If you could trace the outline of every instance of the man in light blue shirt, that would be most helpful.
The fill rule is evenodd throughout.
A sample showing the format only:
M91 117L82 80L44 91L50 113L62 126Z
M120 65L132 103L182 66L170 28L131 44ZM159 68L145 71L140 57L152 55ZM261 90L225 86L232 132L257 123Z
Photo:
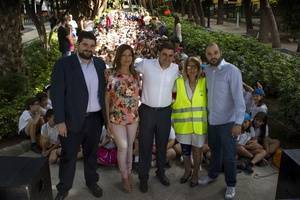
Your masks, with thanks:
M206 56L210 66L205 69L206 79L207 79L208 101L208 110L209 114L208 119L209 123L208 136L208 143L211 150L212 156L211 164L208 176L204 177L199 180L199 183L204 185L215 180L217 178L223 163L225 171L225 179L227 186L225 195L225 199L231 199L235 197L236 174L236 138L241 132L241 125L243 121L246 107L243 96L243 85L241 71L235 66L225 61L222 57L220 49L216 43L211 43L206 49Z

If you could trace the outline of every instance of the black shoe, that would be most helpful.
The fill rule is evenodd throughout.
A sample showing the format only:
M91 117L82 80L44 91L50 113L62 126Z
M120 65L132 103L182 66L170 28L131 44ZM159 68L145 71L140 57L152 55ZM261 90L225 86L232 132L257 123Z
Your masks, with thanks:
M171 168L171 166L170 162L166 162L165 167L165 168L169 168L167 169Z
M31 150L36 153L40 154L41 152L36 143L32 143L31 146Z
M142 181L141 179L140 184L140 190L142 193L146 193L148 190L148 182L144 180Z
M138 172L138 163L135 163L135 161L132 165L132 170L134 174L137 174Z
M56 198L55 196L55 200L63 200L68 196L68 192L62 193L64 192L58 192Z
M170 185L170 181L169 180L166 176L167 175L157 175L159 174L156 175L159 180L163 185L168 186Z
M192 188L198 185L198 181L196 182L190 181L190 187Z
M87 186L91 192L95 197L102 197L103 193L103 192L102 188L95 183L96 184L89 185Z
M191 173L192 174L191 172L187 177L184 177L184 176L180 178L180 183L182 184L187 182L191 177Z
M246 166L244 170L246 172L244 173L251 174L254 172L252 168L253 166L253 164L249 162Z

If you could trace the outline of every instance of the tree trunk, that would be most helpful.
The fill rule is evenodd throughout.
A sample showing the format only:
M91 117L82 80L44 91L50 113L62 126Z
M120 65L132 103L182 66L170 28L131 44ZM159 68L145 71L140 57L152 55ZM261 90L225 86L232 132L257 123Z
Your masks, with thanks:
M59 19L61 17L60 13L60 9L59 0L55 0L56 6L56 12L58 17L59 15Z
M80 0L72 0L72 2L69 7L70 13L72 14L73 18L73 19L78 20L81 13L80 10L81 12L80 6L80 2L81 4Z
M297 41L298 45L297 50L295 51L300 52L300 39L298 39L298 43Z
M133 11L132 2L132 0L128 0L129 6L131 13Z
M100 8L99 11L98 15L101 16L103 12L107 9L107 4L108 0L103 0Z
M268 37L269 31L269 23L268 25L267 19L266 12L265 12L263 7L261 6L260 10L260 25L259 36L258 40L264 43L270 42L268 41L269 35ZM262 4L262 0L260 0L260 5L263 5Z
M188 19L189 21L193 21L193 10L191 2L190 3L191 0L188 2Z
M22 72L22 49L21 26L21 0L12 0L8 1L0 1L0 17L1 21L0 32L0 76L4 75L11 72Z
M154 11L153 7L153 3L152 0L149 0L149 5L151 14L153 15Z
M192 8L194 20L197 25L200 25L200 23L201 25L199 16L195 2L195 0L191 0L190 3L193 9Z
M201 0L194 0L198 13L200 20L200 25L204 27L205 25L205 19L204 12Z
M244 7L244 9L246 21L246 32L249 33L252 31L253 31L252 15L252 11L251 0L245 0L243 1Z
M224 0L218 0L218 6L217 15L218 13L217 20L217 24L220 25L224 23Z
M95 0L93 1L94 3L92 11L91 18L93 19L97 18L95 17L98 16L99 11L101 4L101 0Z
M29 16L33 22L37 30L40 41L43 48L47 48L47 39L46 28L45 28L43 19L41 16L41 12L40 12L42 4L41 6L40 4L40 8L36 9L38 10L36 11L40 13L36 13L35 10L34 6L35 0L31 0L31 5L29 4L29 0L25 0L25 6L26 12ZM43 2L42 0L41 3Z
M271 33L272 45L273 48L281 48L280 37L276 21L271 7L268 0L260 0L261 10L261 24L260 29L261 27L260 34L261 38L259 38L263 40L260 41L265 41L262 39L264 39L268 37L268 33L270 32ZM264 23L269 25L269 29L265 30Z
M181 2L180 6L181 4L181 16L184 17L186 13L185 12L185 0L181 0L180 2Z
M146 1L144 0L142 0L142 5L146 10L147 8Z

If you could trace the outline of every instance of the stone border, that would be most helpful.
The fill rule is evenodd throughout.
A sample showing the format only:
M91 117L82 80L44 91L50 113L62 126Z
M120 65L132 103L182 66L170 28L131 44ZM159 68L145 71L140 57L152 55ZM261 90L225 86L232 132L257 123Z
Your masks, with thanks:
M30 140L27 140L23 141L17 144L0 149L0 156L18 156L30 150L30 144L31 146Z

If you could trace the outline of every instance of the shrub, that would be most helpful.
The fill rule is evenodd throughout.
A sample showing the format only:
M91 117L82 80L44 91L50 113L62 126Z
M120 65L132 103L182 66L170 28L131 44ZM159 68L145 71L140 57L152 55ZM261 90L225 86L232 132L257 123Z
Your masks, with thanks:
M27 93L28 91L28 78L22 74L20 73L10 73L0 77L0 100L1 104L4 104L11 101L21 95L23 95Z
M182 20L182 31L183 41L187 53L200 55L204 58L205 48L209 42L217 42L220 46L222 50L224 58L229 62L235 64L242 72L244 81L252 85L255 81L260 80L263 84L268 95L278 98L280 102L281 112L275 117L279 117L287 121L296 128L300 129L300 113L299 109L300 105L300 82L299 78L300 74L300 58L298 57L287 55L273 50L270 46L259 43L256 39L252 38L244 37L237 35L220 32L211 32L203 28L196 26L185 20ZM166 22L169 31L172 33L173 25L173 18L169 17L162 17L162 20Z
M52 69L54 63L60 55L58 48L56 43L53 45L50 51L42 48L41 49L39 41L36 41L32 43L27 47L24 50L24 56L25 60L24 63L26 70L26 75L28 76L29 80L29 88L32 89L34 93L41 92L39 91L43 90L43 87L49 83Z
M1 105L0 110L0 137L16 134L17 132L18 120L21 113L24 109L25 102L27 98L31 97L38 92L42 90L45 85L49 84L51 71L55 61L59 58L60 54L58 48L58 44L55 39L52 46L50 50L46 50L40 47L39 42L33 42L24 48L24 61L25 75L21 74L10 74L5 77L0 79L0 93L1 97L0 101Z

